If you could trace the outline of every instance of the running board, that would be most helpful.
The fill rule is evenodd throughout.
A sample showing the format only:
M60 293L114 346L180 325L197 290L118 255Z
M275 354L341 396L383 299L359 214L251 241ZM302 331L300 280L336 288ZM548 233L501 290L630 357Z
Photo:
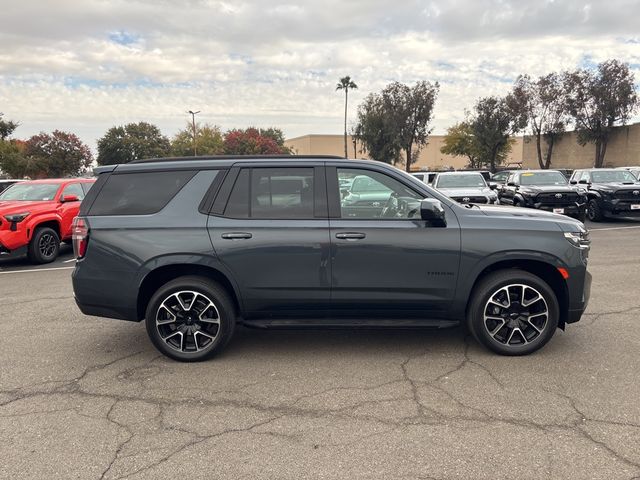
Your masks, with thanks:
M243 320L239 322L245 326L253 328L359 328L433 328L435 329L456 327L460 325L460 321L450 320L424 319L310 319L306 320L290 319L267 319L263 320Z

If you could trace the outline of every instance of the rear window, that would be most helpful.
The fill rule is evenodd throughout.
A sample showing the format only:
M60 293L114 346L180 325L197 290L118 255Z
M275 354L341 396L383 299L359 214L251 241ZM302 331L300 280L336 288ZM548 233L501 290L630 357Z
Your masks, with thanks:
M156 213L166 206L171 199L183 188L196 173L195 171L169 171L163 172L114 174L109 177L89 211L89 215L97 216L114 215L142 215Z

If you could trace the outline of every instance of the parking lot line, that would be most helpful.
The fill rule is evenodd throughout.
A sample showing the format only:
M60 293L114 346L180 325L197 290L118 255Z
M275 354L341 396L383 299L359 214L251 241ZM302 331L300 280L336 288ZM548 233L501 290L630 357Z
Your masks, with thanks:
M27 270L5 271L0 271L0 275L9 274L25 273L36 272L48 271L59 270L64 270L73 269L76 267L59 267L58 268L54 268L32 269Z
M618 227L611 227L601 228L589 229L590 232L599 231L609 231L613 230L632 229L636 229L640 228L640 225L636 226L632 226Z

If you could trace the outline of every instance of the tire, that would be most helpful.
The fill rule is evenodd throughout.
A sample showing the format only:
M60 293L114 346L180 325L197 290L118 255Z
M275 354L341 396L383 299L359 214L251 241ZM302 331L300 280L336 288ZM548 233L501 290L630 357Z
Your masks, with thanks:
M197 276L183 276L166 283L155 292L148 304L145 317L147 333L154 346L163 354L177 361L190 362L202 361L211 358L222 350L233 336L236 324L236 309L228 292L216 282Z
M50 227L41 227L36 229L28 246L28 257L30 261L35 264L44 264L53 262L58 257L60 246L60 239L58 233Z
M586 215L587 214L588 219L594 222L599 222L603 221L605 217L603 212L597 200L592 198L588 203Z
M534 275L521 270L509 269L491 273L481 280L474 289L467 313L467 327L477 341L492 351L501 355L513 356L530 354L543 347L555 333L559 318L559 305L555 294L546 282ZM509 295L511 308L506 308L506 294ZM526 305L520 305L523 290ZM501 302L503 306L499 307L496 302Z

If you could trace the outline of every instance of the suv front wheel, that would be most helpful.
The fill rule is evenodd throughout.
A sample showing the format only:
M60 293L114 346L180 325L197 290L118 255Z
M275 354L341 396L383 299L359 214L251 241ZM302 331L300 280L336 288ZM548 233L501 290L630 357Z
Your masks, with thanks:
M207 359L221 351L231 338L235 330L236 318L234 304L226 290L217 283L202 277L184 276L173 280L164 285L152 296L146 311L146 327L148 335L157 349L166 356L179 361L199 361Z
M467 321L469 329L477 340L491 350L501 355L526 355L539 349L551 339L558 325L559 313L559 305L555 294L548 284L538 277L527 272L513 269L494 272L485 277L475 289L469 308Z

